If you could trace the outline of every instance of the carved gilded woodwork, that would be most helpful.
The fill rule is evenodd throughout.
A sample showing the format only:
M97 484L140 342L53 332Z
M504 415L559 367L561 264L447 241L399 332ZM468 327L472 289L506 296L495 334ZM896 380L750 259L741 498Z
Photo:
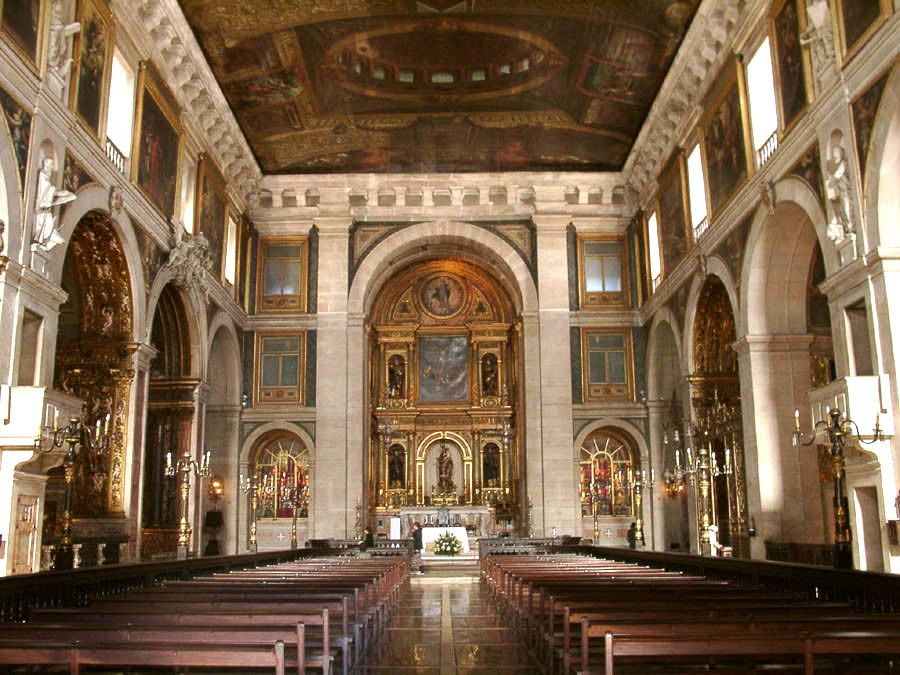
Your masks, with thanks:
M77 288L68 288L70 299L62 311L74 325L62 333L57 344L55 375L56 387L85 401L85 421L92 425L109 417L111 440L109 453L104 457L86 452L79 453L75 468L74 512L79 517L96 517L124 511L124 471L130 390L134 375L131 358L137 346L131 340L133 322L129 273L122 246L107 215L96 210L85 215L77 225L67 253L66 267L77 281Z
M709 498L712 505L709 514L712 522L719 525L720 543L732 547L736 556L749 555L746 480L740 398L740 385L736 353L732 347L736 339L734 315L726 289L716 276L708 276L702 288L694 321L694 335L692 349L694 360L693 374L688 377L691 387L691 399L694 423L692 441L696 447L703 445L707 448L712 467ZM729 462L731 474L727 472Z
M372 308L370 328L370 386L373 415L369 443L369 485L371 506L386 511L415 506L510 505L515 498L515 479L519 476L517 433L515 424L518 380L515 355L520 337L515 330L515 308L500 285L486 271L466 261L441 259L418 263L398 272L380 293ZM446 449L454 473L452 481L438 480L439 459Z

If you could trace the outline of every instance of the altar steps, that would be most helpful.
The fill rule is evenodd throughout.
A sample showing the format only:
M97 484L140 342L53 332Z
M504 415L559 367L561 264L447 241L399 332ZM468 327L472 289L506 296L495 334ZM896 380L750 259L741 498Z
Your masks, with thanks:
M480 567L478 557L473 555L447 556L423 555L422 560L425 570L425 575L460 575L479 574Z

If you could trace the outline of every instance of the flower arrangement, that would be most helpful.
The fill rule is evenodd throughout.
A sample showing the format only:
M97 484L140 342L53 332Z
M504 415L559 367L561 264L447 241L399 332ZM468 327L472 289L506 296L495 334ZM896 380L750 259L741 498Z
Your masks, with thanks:
M462 549L462 545L459 539L450 532L446 532L436 538L434 544L434 551L436 555L441 555L454 556L460 553Z

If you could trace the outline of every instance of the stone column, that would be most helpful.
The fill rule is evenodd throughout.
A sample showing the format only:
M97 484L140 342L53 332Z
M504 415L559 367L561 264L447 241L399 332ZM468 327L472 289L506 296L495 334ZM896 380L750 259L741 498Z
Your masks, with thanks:
M348 402L363 398L349 395L348 364L351 360L349 351L348 292L349 287L348 252L350 219L346 217L322 217L315 220L319 231L318 268L316 376L316 470L311 496L312 538L347 538L354 529L356 498L362 494L363 465L361 410L348 410ZM354 340L354 348L365 342L361 318L354 320L354 333L359 333L358 339ZM364 378L361 372L354 374L352 387L364 387ZM354 428L352 445L348 436L349 428Z
M747 510L747 519L756 518L758 536L750 541L752 558L765 559L764 541L768 540L791 542L820 540L825 536L815 452L815 448L796 448L792 446L793 414L795 408L808 409L808 392L810 385L809 335L779 336L750 335L741 339L734 345L738 355L742 404Z
M577 517L578 497L574 466L570 337L567 246L566 228L571 219L565 215L535 215L533 219L537 227L539 310L539 383L526 379L526 387L540 386L540 443L536 453L529 451L527 460L528 494L537 496L532 488L534 480L539 480L542 486L541 498L535 500L535 535L548 536L555 527L558 534L580 534L580 523ZM529 337L526 322L526 344Z
M674 465L674 458L667 458L664 454L664 450L672 451L672 445L664 449L662 441L663 433L662 429L669 409L669 404L663 400L647 402L649 429L650 467L655 474L656 486L645 495L645 499L649 504L652 525L648 536L646 523L644 527L646 537L651 549L664 551L668 549L667 525L667 517L672 518L675 513L676 501L671 499L667 504L664 473L668 462ZM680 499L676 505L680 508ZM680 524L680 511L678 515Z

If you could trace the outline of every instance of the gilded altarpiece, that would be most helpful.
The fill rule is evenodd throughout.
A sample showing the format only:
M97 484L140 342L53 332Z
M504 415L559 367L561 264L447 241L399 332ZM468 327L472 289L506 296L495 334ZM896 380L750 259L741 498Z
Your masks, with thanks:
M80 324L78 337L62 335L57 346L55 374L57 388L84 400L84 419L87 424L108 424L111 440L108 454L81 452L76 458L73 496L74 516L91 518L123 514L124 507L126 439L128 422L128 404L134 373L131 360L136 346L132 341L132 310L129 274L122 246L106 214L94 210L84 216L77 226L70 245L67 267L77 276L78 297L71 297L63 311Z
M480 267L461 260L431 260L403 269L388 283L374 303L370 321L369 387L372 413L368 483L370 512L389 516L411 507L445 507L453 514L465 513L467 507L491 510L491 524L479 523L479 530L518 528L522 523L518 501L522 477L518 449L520 327L511 300L498 281ZM451 520L467 524L461 515L450 515Z
M735 557L749 556L749 541L747 537L746 479L744 457L737 355L732 346L736 339L735 319L726 289L718 278L709 276L702 289L694 322L693 355L694 369L690 377L693 420L687 435L701 464L708 463L698 469L697 490L699 524L701 531L701 542L705 541L702 530L710 525L718 527L718 544L732 548Z

